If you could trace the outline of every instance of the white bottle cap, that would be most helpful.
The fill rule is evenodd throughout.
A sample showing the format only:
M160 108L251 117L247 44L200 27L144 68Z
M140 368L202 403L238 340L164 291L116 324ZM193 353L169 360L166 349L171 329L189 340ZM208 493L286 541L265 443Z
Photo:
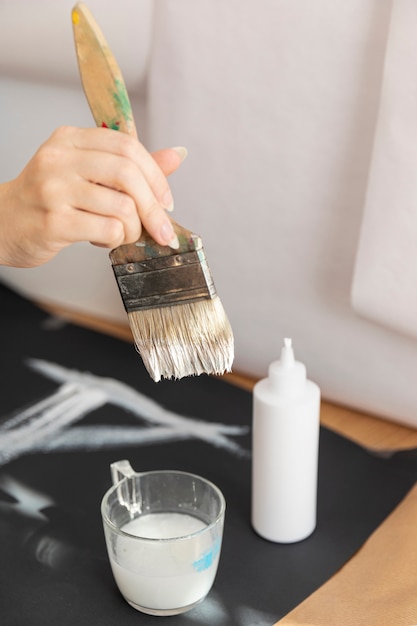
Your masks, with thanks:
M306 368L304 364L295 360L292 345L292 340L289 338L285 338L283 347L282 347L280 360L274 361L269 368L269 379L274 391L286 396L291 396L302 392L306 382Z

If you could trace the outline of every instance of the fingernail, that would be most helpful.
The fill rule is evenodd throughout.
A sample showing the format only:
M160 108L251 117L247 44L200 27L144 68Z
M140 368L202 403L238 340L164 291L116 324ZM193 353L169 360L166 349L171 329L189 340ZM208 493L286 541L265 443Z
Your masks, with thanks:
M173 249L178 249L180 245L179 240L177 236L178 235L174 235L173 239L170 241L168 245Z
M161 230L161 235L163 239L171 248L175 249L179 248L179 241L177 236L170 221L167 221L162 225Z
M177 147L173 147L172 149L177 152L177 153L180 157L182 161L184 161L188 154L188 149L182 146L175 146Z
M162 198L161 203L162 205L167 211L172 212L174 209L174 203L171 191L169 190L167 191L166 191Z

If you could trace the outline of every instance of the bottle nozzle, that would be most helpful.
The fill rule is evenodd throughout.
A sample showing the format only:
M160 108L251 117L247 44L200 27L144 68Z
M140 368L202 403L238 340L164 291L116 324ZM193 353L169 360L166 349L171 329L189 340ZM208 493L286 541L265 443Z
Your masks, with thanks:
M281 367L288 368L293 366L295 361L293 348L292 347L292 342L291 338L284 338L284 345L281 350L281 357L280 355Z
M283 394L288 395L298 393L305 383L306 379L306 369L303 363L296 361L295 358L291 338L285 338L281 351L280 360L272 363L269 368L269 378L275 390Z

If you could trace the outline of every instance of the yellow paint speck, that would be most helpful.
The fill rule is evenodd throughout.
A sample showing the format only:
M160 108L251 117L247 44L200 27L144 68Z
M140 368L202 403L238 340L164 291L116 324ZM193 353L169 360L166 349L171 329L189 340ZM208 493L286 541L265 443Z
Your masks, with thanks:
M72 20L73 24L78 24L79 22L79 13L75 10L73 10L72 13Z

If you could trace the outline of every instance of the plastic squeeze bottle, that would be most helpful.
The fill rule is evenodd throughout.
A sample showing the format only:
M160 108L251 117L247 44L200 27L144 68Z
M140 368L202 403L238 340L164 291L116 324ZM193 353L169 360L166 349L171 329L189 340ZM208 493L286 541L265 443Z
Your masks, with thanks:
M316 526L318 454L319 444L320 388L307 378L305 365L295 360L291 339L285 338L280 359L270 364L268 377L255 384L253 395L252 499L251 519L254 530L265 539L276 542L289 543L299 541L309 536Z

